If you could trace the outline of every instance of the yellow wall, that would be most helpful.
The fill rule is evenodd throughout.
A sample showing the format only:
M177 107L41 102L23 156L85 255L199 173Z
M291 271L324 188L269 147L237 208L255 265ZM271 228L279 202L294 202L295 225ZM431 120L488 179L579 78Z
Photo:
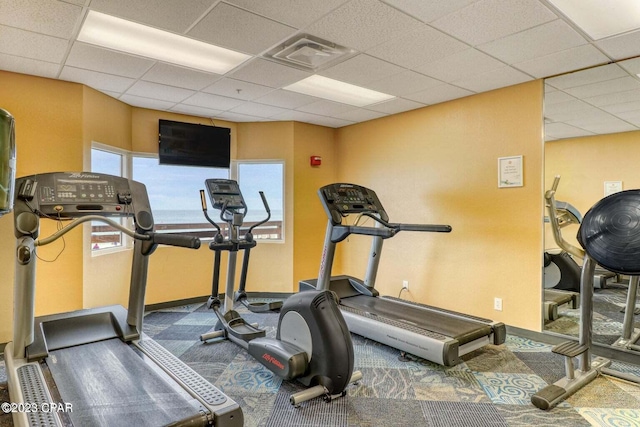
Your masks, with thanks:
M294 270L293 274L294 290L298 289L298 281L305 279L317 278L318 274L327 219L317 194L318 188L336 181L339 160L335 142L336 130L302 123L295 123L294 130L294 149L295 167L293 180L295 189L294 204ZM313 155L321 156L323 163L319 166L310 166L310 157ZM337 272L341 269L341 263L338 253L334 267Z
M409 298L503 321L515 326L539 331L540 324L542 151L541 136L542 84L538 81L339 129L289 122L267 123L217 123L232 128L232 158L285 160L285 243L262 243L253 251L247 291L286 292L297 290L297 280L317 276L326 220L315 192L324 184L337 181L353 181L376 189L394 222L450 223L455 231L448 235L403 233L385 243L378 284L383 294L397 295L403 279L411 282ZM0 105L16 117L19 176L38 172L87 169L92 140L137 152L157 152L157 119L162 118L197 123L205 119L131 107L81 85L0 71ZM79 229L67 235L65 251L55 264L39 263L37 313L43 314L113 303L126 304L130 265L130 250L91 258ZM212 254L205 245L197 251L161 246L150 260L148 304L210 294ZM369 240L354 236L340 247L333 273L364 274ZM497 190L497 157L523 154L525 166L525 187ZM0 342L10 341L11 298L0 299ZM0 293L12 295L13 268L4 268L1 273ZM14 242L10 214L0 220L0 230L4 242ZM13 243L0 248L0 263L13 267ZM318 168L309 167L309 155L322 155L323 165ZM493 297L504 298L504 312L492 311ZM56 250L41 251L52 259Z
M17 177L44 171L61 171L82 169L82 158L83 128L83 89L81 85L0 71L0 107L10 112L16 119ZM82 305L82 270L77 261L82 259L82 232L78 228L65 236L64 252L60 253L64 245L60 240L50 246L38 248L38 256L44 260L53 260L59 254L56 262L39 262L36 284L36 308L39 315L76 309ZM0 254L0 296L0 343L11 340L13 304L12 300L15 240L13 233L13 214L0 218L0 239L3 243ZM48 235L55 231L55 224L43 222L42 235Z
M504 322L510 325L533 330L541 330L541 282L542 152L542 83L535 81L339 129L338 136L339 177L341 181L357 183L374 189L388 212L392 222L446 224L453 226L451 234L428 234L403 232L384 243L377 285L382 294L398 296L403 280L409 280L410 292L406 298ZM498 189L498 157L524 155L524 187ZM362 277L365 271L370 239L359 237L342 244L345 252L343 262L345 273ZM493 311L494 297L503 298L503 312Z
M640 131L576 138L545 142L545 190L550 188L556 175L560 175L561 179L556 195L557 200L565 201L577 208L583 216L591 206L604 197L604 181L623 181L623 189L635 189L640 188L640 174L638 174L637 160L640 155L640 146L638 142ZM570 226L562 230L564 239L577 246L576 234L578 226ZM546 226L545 241L545 247L550 248L557 247L548 226Z

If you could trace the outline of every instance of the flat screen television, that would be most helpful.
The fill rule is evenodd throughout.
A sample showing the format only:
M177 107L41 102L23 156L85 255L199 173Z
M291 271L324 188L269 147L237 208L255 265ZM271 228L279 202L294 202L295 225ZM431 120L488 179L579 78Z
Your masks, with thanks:
M228 168L230 164L230 128L179 122L160 119L159 124L159 164Z

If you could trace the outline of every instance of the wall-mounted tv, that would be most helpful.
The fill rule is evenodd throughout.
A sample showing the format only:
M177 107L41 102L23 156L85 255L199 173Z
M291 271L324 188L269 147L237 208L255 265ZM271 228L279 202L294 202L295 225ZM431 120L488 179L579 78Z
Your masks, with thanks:
M159 124L159 164L196 166L230 168L230 129L228 128L172 121L160 119Z

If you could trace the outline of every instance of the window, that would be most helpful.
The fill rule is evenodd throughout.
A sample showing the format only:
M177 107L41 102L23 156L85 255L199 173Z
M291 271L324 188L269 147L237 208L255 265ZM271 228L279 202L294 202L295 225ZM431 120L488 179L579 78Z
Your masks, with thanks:
M99 148L98 144L94 144L91 150L91 171L101 173L118 176L123 176L125 156L123 154ZM92 251L98 251L111 248L121 248L124 244L123 233L116 229L102 222L96 221L91 221L91 247Z
M242 161L233 163L233 174L229 169L204 167L160 165L157 156L124 151L94 143L91 152L91 171L127 177L145 184L153 213L156 232L173 232L189 234L202 238L213 238L214 228L205 220L202 210L199 191L205 188L204 183L206 179L215 178L236 179L239 183L248 208L241 231L242 235L250 227L266 218L266 212L258 192L263 190L271 211L271 220L253 230L253 234L256 239L279 241L284 240L284 163L280 161ZM92 250L97 251L109 248L125 246L126 241L121 232L96 221L92 226ZM211 218L221 226L223 233L227 231L219 219L219 213L210 214Z
M189 166L159 165L157 156L150 156L134 155L132 159L133 179L140 182L144 183L147 189L157 231L177 232L193 234L199 237L213 237L213 228L206 220L203 214L200 199L199 191L204 188L205 180L211 178L229 178L229 170L224 168L197 167Z
M243 230L267 217L265 209L258 192L263 190L271 212L271 217L269 221L253 230L253 234L256 239L271 240L284 240L284 219L283 215L284 209L284 163L280 161L238 161L237 166L237 179L247 206L247 214L244 221Z

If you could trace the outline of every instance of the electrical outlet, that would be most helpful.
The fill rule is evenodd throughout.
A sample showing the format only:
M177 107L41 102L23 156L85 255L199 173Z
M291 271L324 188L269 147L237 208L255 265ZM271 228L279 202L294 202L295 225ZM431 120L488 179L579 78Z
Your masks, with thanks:
M503 299L495 297L497 298L494 298L494 310L498 311L502 311L503 307L502 306L502 300Z
M403 289L409 290L409 284L408 280L403 280L402 285Z

